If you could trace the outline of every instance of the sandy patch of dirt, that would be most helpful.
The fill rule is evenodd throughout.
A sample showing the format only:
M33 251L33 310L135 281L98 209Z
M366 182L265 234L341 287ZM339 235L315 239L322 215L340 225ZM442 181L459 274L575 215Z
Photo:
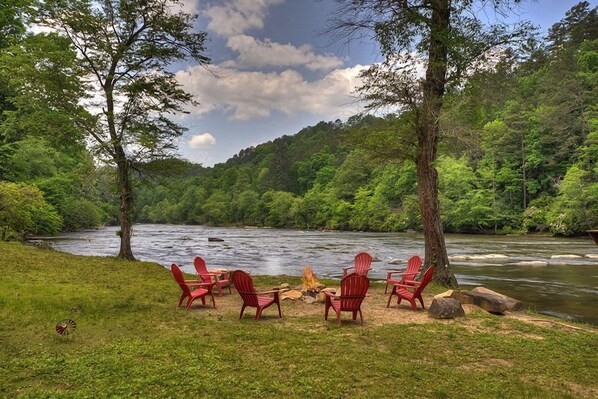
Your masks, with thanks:
M418 311L413 311L409 303L403 299L400 305L396 305L396 295L392 300L388 309L386 306L389 294L384 294L384 284L373 284L368 291L368 294L362 305L362 311L365 325L379 326L389 324L416 323L426 323L431 321L446 322L442 320L436 320L429 317L426 310L422 310L418 302ZM321 303L308 304L300 300L285 299L281 303L283 318L324 318L325 304ZM231 295L225 288L223 296L215 295L217 309L210 308L210 314L223 315L232 312L238 314L241 308L242 302L233 287ZM424 293L423 297L426 308L430 305L433 299L433 295ZM276 314L276 309L267 308L262 315L262 319L269 319L270 313ZM351 314L344 311L341 316L342 322L351 322ZM244 318L255 315L255 310L247 307ZM332 310L329 316L329 321L333 322L336 316ZM202 307L201 302L197 301L191 308ZM257 287L258 291L270 289L269 287ZM209 298L206 305L211 306Z
M413 311L409 303L403 300L400 305L396 305L396 296L391 302L390 307L386 308L388 294L384 294L384 284L373 284L368 291L368 294L362 305L362 311L365 325L371 325L376 326L388 324L415 323L425 323L435 319L428 317L426 310L422 310L418 303L418 311ZM321 303L308 304L300 300L285 299L281 303L283 318L324 318L325 304ZM215 295L216 303L216 309L212 308L210 298L204 307L199 300L194 303L191 308L209 308L209 314L223 316L229 313L239 313L242 305L241 299L233 287L231 295L225 288L222 296ZM262 318L267 319L277 314L275 308L267 308L262 315ZM342 322L351 322L351 314L344 311L341 316ZM255 315L255 309L247 308L244 315L244 319ZM431 303L433 296L424 294L424 302L427 308ZM329 321L333 322L336 316L332 310L329 315ZM270 289L270 287L256 287L257 291Z
M362 309L365 326L378 326L391 324L424 323L436 322L441 323L458 323L470 331L486 331L487 329L482 320L474 318L459 318L452 320L440 320L429 317L426 310L422 310L418 302L417 311L413 311L409 303L403 299L400 305L396 305L396 296L391 300L390 307L386 307L389 294L384 294L384 284L374 283L369 288L368 295L362 305ZM323 303L308 304L300 300L285 299L281 303L283 318L307 318L324 320L324 313L325 307ZM239 314L242 303L241 299L233 287L231 295L225 288L222 296L215 295L217 309L212 308L209 298L205 307L209 307L209 314L219 319ZM547 319L543 319L520 312L509 312L503 317L513 318L547 328L555 328L598 333L598 330L573 326L560 322ZM275 308L267 308L262 315L262 320L277 319L277 313ZM464 305L466 315L484 311L474 306ZM424 292L423 298L427 309L432 302L433 294ZM341 316L342 323L352 323L350 313L344 311ZM255 314L255 309L247 308L243 318L252 318ZM334 323L336 317L333 311L329 315L329 322ZM203 307L200 301L196 301L191 308ZM307 323L307 329L312 330L317 326ZM272 287L257 287L258 290L268 290ZM354 323L359 323L359 319Z

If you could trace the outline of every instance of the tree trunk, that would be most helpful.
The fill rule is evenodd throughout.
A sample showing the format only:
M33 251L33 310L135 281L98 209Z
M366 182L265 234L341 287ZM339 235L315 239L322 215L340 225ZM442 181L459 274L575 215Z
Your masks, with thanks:
M436 144L433 139L419 141L417 164L418 192L418 196L424 232L425 248L425 263L426 267L434 265L436 269L434 277L435 281L443 285L453 287L457 285L456 279L450 268L440 215L440 204L438 198L438 177L437 172L434 166Z
M130 178L130 173L129 164L122 149L118 149L122 153L117 162L117 168L118 178L117 180L119 193L120 203L119 219L120 225L120 249L118 257L128 260L136 260L132 252L131 246L132 226L133 224L132 219L133 193Z
M436 266L434 280L443 285L452 287L457 286L457 281L450 268L440 215L440 205L438 197L438 175L434 165L437 157L437 148L440 137L439 120L442 107L446 81L448 46L447 40L449 29L450 7L450 0L434 0L430 26L430 37L428 67L423 85L423 101L422 108L418 113L416 128L418 139L417 157L416 161L418 184L418 196L424 232L425 246L425 266Z
M122 137L117 134L116 124L114 116L114 72L117 67L117 61L114 61L110 69L109 73L103 86L106 98L106 104L107 108L105 112L109 134L112 141L112 158L117 167L117 183L120 201L119 218L120 229L119 233L120 239L120 248L118 257L127 260L136 260L131 249L133 196L133 191L130 180L130 162L124 149L122 143Z
M523 183L522 181L523 188L522 186L523 196L523 210L525 211L527 207L527 180L526 167L525 163L526 159L525 146L524 135L522 132L521 141L521 157L522 173L522 177Z

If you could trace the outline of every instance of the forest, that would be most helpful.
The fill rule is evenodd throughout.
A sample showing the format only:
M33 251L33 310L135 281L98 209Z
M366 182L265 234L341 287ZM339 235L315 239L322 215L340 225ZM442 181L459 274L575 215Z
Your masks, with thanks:
M568 11L560 22L552 26L547 36L529 41L516 52L496 52L489 63L472 71L464 83L447 92L440 125L442 137L437 164L442 221L445 232L498 233L550 232L555 235L574 236L598 226L598 9L583 1ZM152 160L134 171L134 222L265 226L283 228L388 231L422 230L417 194L413 116L408 112L356 115L345 121L324 121L286 137L243 150L224 163L209 167L174 158ZM28 33L19 0L12 5L0 5L0 222L1 240L21 239L28 235L43 235L117 223L119 209L115 167L104 163L82 133L92 119L79 104L86 95L85 87L75 84L84 72L76 67L74 51L63 37L52 33Z

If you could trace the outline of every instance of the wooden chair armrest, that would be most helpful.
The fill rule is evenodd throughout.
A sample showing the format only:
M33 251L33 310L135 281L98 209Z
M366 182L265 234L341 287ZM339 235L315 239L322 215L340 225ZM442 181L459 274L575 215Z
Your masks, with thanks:
M269 291L264 291L256 292L257 295L263 295L274 294L278 295L279 294L279 290L267 290Z
M257 295L273 295L273 300L275 301L279 301L280 296L280 291L278 290L270 290L266 291L256 292Z
M324 292L326 301L327 303L335 300L339 300L341 298L340 296L340 292L338 295L330 292Z
M204 281L202 280L184 280L184 283L188 285L193 284L204 284Z
M203 283L205 282L197 283L186 283L188 282L184 283L189 287L205 287L209 289L210 289L216 284L214 283Z
M413 284L403 284L395 283L394 286L406 289L413 289L417 288L417 286Z
M216 273L209 272L205 274L205 275L209 276L212 281L217 282L220 280L220 274Z
M391 275L396 273L400 273L404 274L406 271L406 269L397 269L395 270L391 270L387 271L387 278L391 278Z

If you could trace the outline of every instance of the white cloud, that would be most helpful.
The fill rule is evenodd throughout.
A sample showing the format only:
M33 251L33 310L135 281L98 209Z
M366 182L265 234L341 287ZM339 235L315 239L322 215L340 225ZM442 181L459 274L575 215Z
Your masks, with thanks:
M248 30L253 28L262 29L264 26L264 20L266 16L268 7L273 5L282 4L285 0L232 0L224 4L212 5L207 8L203 13L211 20L208 24L208 29L220 36L227 37L244 33Z
M177 73L177 80L200 101L200 106L189 111L195 114L203 114L216 110L232 113L230 118L236 120L246 120L257 118L269 117L273 111L278 111L290 116L301 112L305 112L329 118L347 117L359 111L351 94L361 83L357 75L367 67L358 65L353 67L333 70L322 79L310 82L304 79L302 75L292 69L281 72L257 72L241 71L220 66L213 66L211 72L200 66L191 67Z
M188 143L189 147L196 149L202 148L206 148L216 144L216 140L211 134L206 132L206 133L201 134L199 135L195 135L190 139Z
M290 44L282 44L273 42L269 40L261 41L247 35L236 35L228 38L227 45L231 50L240 53L236 59L229 64L244 68L251 67L276 66L305 66L309 69L314 71L319 70L330 70L342 66L343 62L340 58L334 56L324 55L318 55L314 53L312 46L307 44L297 47Z
M275 42L269 39L259 40L244 33L251 29L263 29L268 8L274 5L282 4L285 0L231 0L222 4L208 6L202 13L209 19L208 29L220 36L227 38L227 47L238 54L237 58L224 63L227 67L247 69L265 67L295 67L304 66L312 71L329 70L342 66L343 62L340 58L330 55L317 55L310 44L305 44L298 47L291 44L283 44Z
M194 66L178 72L176 77L186 90L194 94L201 105L189 111L196 116L215 111L226 112L232 120L245 120L270 117L274 111L290 116L305 112L322 117L334 118L349 116L359 111L352 94L360 84L357 74L366 67L360 65L342 69L343 60L332 55L321 55L316 53L311 45L305 44L300 46L278 43L269 39L259 40L245 33L252 29L263 29L269 7L282 4L285 0L230 0L210 5L202 13L208 20L208 30L227 39L227 47L237 53L237 58L209 67ZM331 71L320 80L310 81L292 68L304 67L313 71ZM258 71L263 67L276 67L276 72Z

